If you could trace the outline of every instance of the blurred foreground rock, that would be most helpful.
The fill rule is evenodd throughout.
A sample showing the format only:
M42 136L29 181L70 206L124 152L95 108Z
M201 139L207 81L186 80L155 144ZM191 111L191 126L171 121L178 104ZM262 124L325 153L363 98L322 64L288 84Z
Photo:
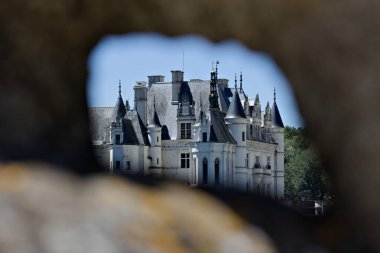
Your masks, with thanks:
M244 221L228 208L205 194L177 185L165 184L159 189L139 185L114 177L96 177L85 180L64 173L60 173L45 165L37 164L27 166L19 164L1 165L0 173L0 252L15 253L79 253L90 252L94 253L159 252L239 252L276 253L274 245L264 232Z
M380 252L380 202L377 195L380 190L380 131L379 100L380 64L380 0L323 0L319 1L303 0L280 1L272 0L175 0L32 0L14 0L0 3L0 161L40 160L60 165L82 174L89 174L102 170L94 163L89 135L86 102L87 61L89 53L101 38L109 34L123 34L133 32L157 32L169 35L200 34L212 40L237 39L252 49L265 51L273 56L288 77L293 88L307 127L320 152L336 188L336 205L330 217L319 224L320 236L333 250L346 252L364 248L372 252ZM274 219L274 208L267 211L267 220ZM59 177L50 183L59 187ZM272 229L278 232L279 224L272 224ZM247 209L253 208L258 203L249 203ZM28 228L15 228L28 234ZM359 247L346 247L352 243ZM286 234L291 234L292 225L289 230ZM82 212L78 207L74 212ZM40 206L49 206L41 202Z

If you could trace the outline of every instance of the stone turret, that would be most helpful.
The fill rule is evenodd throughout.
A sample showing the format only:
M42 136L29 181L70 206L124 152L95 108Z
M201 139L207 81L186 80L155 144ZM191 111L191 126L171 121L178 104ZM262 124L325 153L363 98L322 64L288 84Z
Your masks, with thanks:
M119 80L119 94L113 112L112 117L112 121L109 129L110 131L110 141L112 148L110 154L110 161L111 165L110 168L111 172L116 171L121 169L121 163L123 155L123 151L122 144L124 143L123 120L126 113L126 109L121 95L121 83Z
M161 141L162 126L159 119L156 109L155 99L154 97L153 109L151 114L151 118L147 126L149 139L151 145L149 151L149 155L151 159L151 164L150 168L162 169L161 168L162 161L161 148ZM156 172L161 175L161 170L160 170Z
M272 136L277 145L275 157L274 180L274 199L283 199L284 195L283 196L284 190L284 152L285 148L284 139L284 125L277 105L276 96L276 90L274 90L274 100L272 108Z
M225 120L230 131L232 135L236 142L235 165L235 170L247 170L245 162L246 156L246 145L247 133L246 135L247 125L248 121L244 112L237 89L235 89ZM239 187L245 188L245 183L240 182Z

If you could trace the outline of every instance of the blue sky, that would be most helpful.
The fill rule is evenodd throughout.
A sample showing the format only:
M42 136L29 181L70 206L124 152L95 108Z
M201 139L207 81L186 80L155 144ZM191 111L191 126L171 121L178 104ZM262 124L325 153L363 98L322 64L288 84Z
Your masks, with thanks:
M183 69L183 51L184 53L184 80L195 79L209 80L212 61L219 60L219 78L226 78L230 80L229 85L233 88L235 72L239 76L241 69L243 73L243 88L250 99L254 99L258 92L263 110L268 100L272 104L274 86L277 91L277 102L285 125L302 126L302 121L292 91L286 78L270 56L264 53L252 51L239 42L231 40L216 44L198 36L167 37L156 34L132 34L121 36L109 36L102 39L90 55L88 64L90 76L88 82L88 100L89 106L114 106L118 93L118 83L121 79L123 100L128 99L133 107L133 87L137 81L147 81L147 76L159 74L165 76L165 81L171 81L171 70Z

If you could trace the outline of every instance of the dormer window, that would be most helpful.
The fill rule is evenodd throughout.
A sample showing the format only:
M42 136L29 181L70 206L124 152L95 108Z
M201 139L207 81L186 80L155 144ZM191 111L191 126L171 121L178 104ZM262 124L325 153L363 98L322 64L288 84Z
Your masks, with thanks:
M181 139L191 139L191 123L181 123Z

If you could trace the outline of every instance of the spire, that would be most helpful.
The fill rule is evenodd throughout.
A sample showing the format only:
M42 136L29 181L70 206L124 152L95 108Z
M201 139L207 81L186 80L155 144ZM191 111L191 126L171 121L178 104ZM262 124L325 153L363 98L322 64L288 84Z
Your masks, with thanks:
M116 104L113 111L112 118L117 120L118 121L125 116L126 112L126 110L121 94L121 82L119 79L119 95L117 99Z
M276 103L276 88L274 88L274 103Z
M242 91L242 85L243 79L241 78L243 78L242 74L242 70L240 73L240 91Z
M152 116L150 121L148 125L148 127L156 127L161 128L162 126L158 117L156 110L156 101L155 96L154 94L153 109Z
M226 116L226 119L239 118L246 118L246 116L239 96L236 90L235 90Z
M119 97L121 97L121 80L119 80Z
M254 103L256 104L260 103L259 96L259 95L257 92Z
M210 89L209 100L209 108L215 110L219 110L218 96L217 89L217 72L213 71L211 73Z
M236 72L235 75L235 89L237 89L237 81Z
M264 117L265 121L270 121L272 120L271 113L271 109L268 101L265 109L265 113Z
M274 127L284 128L284 125L278 108L276 98L276 89L274 89L274 100L272 108L272 123Z

